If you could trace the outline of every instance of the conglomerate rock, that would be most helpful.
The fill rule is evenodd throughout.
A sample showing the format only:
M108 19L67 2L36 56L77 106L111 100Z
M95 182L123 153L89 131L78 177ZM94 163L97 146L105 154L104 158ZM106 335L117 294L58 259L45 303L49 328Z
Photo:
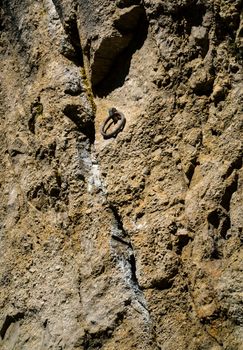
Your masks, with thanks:
M0 96L1 128L0 285L0 348L4 350L95 350L131 349L156 350L241 350L243 342L242 206L243 190L242 156L243 90L242 76L243 28L242 0L116 0L54 0L32 1L2 0L0 16ZM104 140L100 133L100 128L112 106L125 114L126 127L112 139Z

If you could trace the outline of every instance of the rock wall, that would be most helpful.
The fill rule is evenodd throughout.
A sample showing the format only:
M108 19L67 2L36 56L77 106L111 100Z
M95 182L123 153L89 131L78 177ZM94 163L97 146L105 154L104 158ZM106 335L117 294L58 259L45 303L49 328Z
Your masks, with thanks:
M0 282L0 347L4 350L111 350L115 349L178 350L241 350L243 345L242 268L243 186L242 159L243 85L242 81L243 19L241 0L116 0L54 0L32 1L2 0L0 16L1 87L0 92L1 131ZM126 116L125 129L113 138L105 141L99 131L110 107L116 108Z

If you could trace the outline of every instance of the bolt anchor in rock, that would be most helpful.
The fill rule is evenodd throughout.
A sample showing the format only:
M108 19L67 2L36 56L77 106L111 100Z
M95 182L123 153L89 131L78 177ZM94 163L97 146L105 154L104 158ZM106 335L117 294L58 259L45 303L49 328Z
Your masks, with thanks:
M117 110L117 109L113 107L114 108L110 108L108 112L108 116L103 123L101 127L100 131L104 139L108 139L113 137L115 138L119 132L121 132L124 128L126 121L124 114L118 111ZM112 125L116 125L116 128L113 130L109 132L108 131L111 127Z

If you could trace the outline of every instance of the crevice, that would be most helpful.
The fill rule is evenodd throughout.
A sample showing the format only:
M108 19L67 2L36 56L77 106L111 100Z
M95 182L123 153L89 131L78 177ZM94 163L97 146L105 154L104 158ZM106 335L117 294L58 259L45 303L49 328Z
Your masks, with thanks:
M17 322L22 319L23 319L25 315L24 312L19 312L14 315L7 315L3 324L0 330L0 335L3 340L4 338L6 333L8 329L11 325L13 323Z
M122 238L116 235L112 234L112 238L121 243L126 245L130 250L130 254L128 259L127 260L130 266L130 270L131 276L130 274L131 283L139 290L140 290L140 286L138 281L136 271L137 273L136 262L136 261L133 247L130 241L128 242L126 241ZM123 226L122 220L117 210L114 205L110 203L110 205L109 206L115 218L118 230L121 231L121 236L126 237L128 236Z
M230 165L227 171L223 177L223 179L225 179L229 177L233 172L234 170L238 170L242 168L242 155L241 152L238 156Z
M123 224L120 214L119 215L118 211L115 206L111 203L109 203L109 207L112 212L113 215L117 224L117 228L121 231L124 237L128 235L127 234L123 226Z
M110 69L101 81L97 85L93 84L93 90L95 95L99 97L105 97L114 90L119 87L123 85L127 76L129 72L131 61L133 54L142 47L147 37L148 31L148 21L146 15L145 9L142 7L140 7L141 14L137 26L130 33L133 37L128 45L123 51L113 58L113 62Z
M214 80L214 75L212 74L210 78L206 81L203 81L197 84L193 90L194 91L196 95L200 96L204 96L204 95L208 97L212 94L213 90Z
M61 21L66 34L68 38L69 45L71 45L73 49L73 50L63 47L62 54L69 59L75 64L79 66L83 67L83 53L81 45L79 33L77 23L77 16L76 12L77 8L77 5L66 15L64 10L63 9L62 2L59 0L53 0L53 3Z
M131 254L130 257L129 262L131 266L131 279L134 284L139 287L139 285L136 273L136 262L134 254Z
M220 219L220 213L222 213L218 210L220 209L217 209L213 211L208 214L208 221L213 227L217 229L219 227Z
M213 136L219 136L223 133L220 131L215 129L211 129L211 132Z
M79 127L79 130L88 137L89 140L91 144L94 144L95 140L95 127L93 121L88 121L85 126L86 127Z
M15 156L24 154L25 153L21 151L16 149L11 149L13 150L9 150L8 152L11 157L15 157Z
M173 280L169 280L165 278L166 279L162 279L154 281L153 280L152 287L158 290L165 290L170 289L173 285Z
M177 235L176 237L175 246L175 250L178 255L181 255L183 248L188 245L189 242L193 240L192 239L189 235L185 234L181 235Z
M129 248L133 248L132 247L131 243L126 241L120 237L114 234L113 233L111 237L113 237L111 238L129 247Z
M73 60L72 61L78 66L82 66L83 68L83 54L80 42L79 32L78 31L76 14L75 12L75 17L73 18L71 18L65 22L64 28L69 38L70 42L74 48L75 50L75 56L70 58Z
M237 191L238 183L238 174L236 173L230 185L225 188L225 191L222 197L221 202L222 207L228 211L230 210L230 204L233 193Z

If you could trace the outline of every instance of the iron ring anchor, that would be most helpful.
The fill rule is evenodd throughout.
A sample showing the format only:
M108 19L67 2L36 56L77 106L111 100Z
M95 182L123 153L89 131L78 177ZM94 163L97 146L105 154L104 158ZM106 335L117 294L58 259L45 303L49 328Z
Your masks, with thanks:
M102 125L100 131L104 139L110 139L108 138L116 137L118 133L122 131L125 125L126 121L125 117L123 113L117 111L116 108L112 107L114 108L110 108L108 112L109 114ZM110 127L112 124L116 124L118 123L117 127L112 131L113 132L107 133L107 131Z

